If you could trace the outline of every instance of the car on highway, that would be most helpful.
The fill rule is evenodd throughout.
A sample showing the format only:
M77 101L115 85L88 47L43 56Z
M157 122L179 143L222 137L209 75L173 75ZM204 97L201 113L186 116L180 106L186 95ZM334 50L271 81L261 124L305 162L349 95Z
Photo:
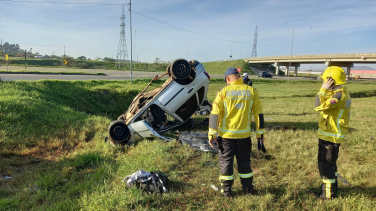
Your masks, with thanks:
M208 104L207 97L207 93L209 84L210 76L205 70L204 66L199 62L195 60L189 62L184 59L177 59L167 67L166 72L161 77L155 76L142 92L141 92L134 98L127 111L109 125L108 130L108 136L105 140L109 140L111 144L118 144L122 145L134 143L135 141L146 138L159 138L168 141L173 139L161 135L164 133L178 127L191 120L191 116L202 106ZM159 79L165 75L169 75L168 79L164 82L162 86L147 92L146 91L152 82Z
M269 73L264 71L265 72L262 72L258 73L258 77L267 78L269 77L270 78L274 77L273 76L273 75Z

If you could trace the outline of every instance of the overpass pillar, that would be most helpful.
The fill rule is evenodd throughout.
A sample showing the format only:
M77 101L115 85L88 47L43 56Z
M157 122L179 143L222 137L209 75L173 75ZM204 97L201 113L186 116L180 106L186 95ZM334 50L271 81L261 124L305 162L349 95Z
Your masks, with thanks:
M285 77L288 77L288 74L290 70L290 66L287 65L285 69Z
M277 77L279 74L279 63L277 62L275 62L274 65L276 68L276 70L275 73Z
M354 65L352 64L348 66L347 67L347 79L350 80L351 80L350 76L351 74L350 73L351 71L351 67Z
M297 77L298 68L301 66L298 64L293 65L295 66L295 72L294 77Z

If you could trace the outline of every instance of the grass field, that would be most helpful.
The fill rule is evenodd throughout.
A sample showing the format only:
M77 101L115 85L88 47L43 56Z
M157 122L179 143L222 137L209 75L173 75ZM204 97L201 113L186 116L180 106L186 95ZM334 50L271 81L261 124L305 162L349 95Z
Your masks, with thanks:
M57 72L61 72L58 68L77 68L77 72L80 69L107 69L114 69L115 64L114 62L96 61L77 61L73 64L65 66L66 65L60 64L63 60L43 59L32 59L28 65L28 66L47 67L55 67ZM218 74L222 75L227 68L231 67L242 68L242 73L246 72L250 74L254 74L253 73L248 66L247 63L242 60L234 60L230 61L222 61L206 62L200 61L205 67L206 71L212 74ZM163 72L165 71L168 64L166 63L157 64L151 63L133 63L133 71ZM23 60L19 58L13 58L11 61L10 65L16 66L20 66L24 65ZM90 66L82 66L75 64L81 62L90 64ZM129 64L126 64L125 70L130 70ZM3 61L2 65L6 67L6 62ZM29 70L24 72L30 72ZM1 64L1 58L0 61Z
M194 150L175 141L167 142L160 140L149 141L145 140L125 148L111 146L103 142L109 124L127 109L132 99L147 84L149 80L135 80L132 85L127 81L66 81L50 80L7 82L0 80L0 210L251 210L373 210L376 206L376 142L376 83L348 83L347 87L353 99L349 133L345 142L341 145L337 171L353 186L346 186L339 181L339 196L336 200L319 201L312 194L308 194L306 190L317 190L320 183L316 160L317 146L317 139L316 135L318 115L313 108L316 94L322 84L315 81L286 81L254 79L254 87L260 92L266 123L266 147L269 152L265 155L257 155L254 142L251 163L254 173L254 184L259 193L253 196L245 196L241 194L240 178L236 176L233 189L235 197L228 199L222 198L219 192L212 189L210 185L219 186L218 156ZM163 171L170 180L170 193L162 195L147 195L136 189L126 189L122 178L140 169ZM216 93L225 85L220 79L211 80L208 96L212 101ZM198 131L206 132L206 126L197 126ZM204 117L194 117L198 123ZM152 86L160 86L162 81ZM3 179L9 175L12 179ZM29 186L37 187L37 191Z

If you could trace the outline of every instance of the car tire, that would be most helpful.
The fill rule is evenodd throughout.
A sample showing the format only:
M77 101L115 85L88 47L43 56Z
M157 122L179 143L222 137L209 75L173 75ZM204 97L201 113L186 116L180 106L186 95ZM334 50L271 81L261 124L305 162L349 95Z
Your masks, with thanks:
M191 67L188 61L187 61L183 59L177 59L172 63L170 68L171 74L174 80L175 79L181 80L185 79L190 76L191 71Z
M169 64L166 69L166 73L171 77L171 64Z
M117 121L114 121L109 125L108 130L109 138L115 143L124 145L124 144L128 143L130 136L131 136L129 128L127 126L124 121L120 120L115 120Z

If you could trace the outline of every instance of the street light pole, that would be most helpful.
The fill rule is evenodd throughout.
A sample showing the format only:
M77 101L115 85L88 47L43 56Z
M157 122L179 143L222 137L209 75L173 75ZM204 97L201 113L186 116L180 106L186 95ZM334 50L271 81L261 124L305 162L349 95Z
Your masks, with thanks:
M131 46L131 50L130 65L131 76L130 79L132 85L132 77L133 79L132 70L133 72L132 64L133 66L132 61L132 48L133 50L132 41L132 27L131 14L132 10L131 9L131 0L130 1L129 5L130 17L130 38L131 44L130 48Z
M291 66L292 53L293 47L294 33L294 25L292 23L288 22L286 22L286 23L291 25L293 29L292 39L291 46L290 62L289 67L287 72L288 78L288 82L289 80L289 73Z
M230 61L231 59L232 61L232 52L233 40L231 46Z

